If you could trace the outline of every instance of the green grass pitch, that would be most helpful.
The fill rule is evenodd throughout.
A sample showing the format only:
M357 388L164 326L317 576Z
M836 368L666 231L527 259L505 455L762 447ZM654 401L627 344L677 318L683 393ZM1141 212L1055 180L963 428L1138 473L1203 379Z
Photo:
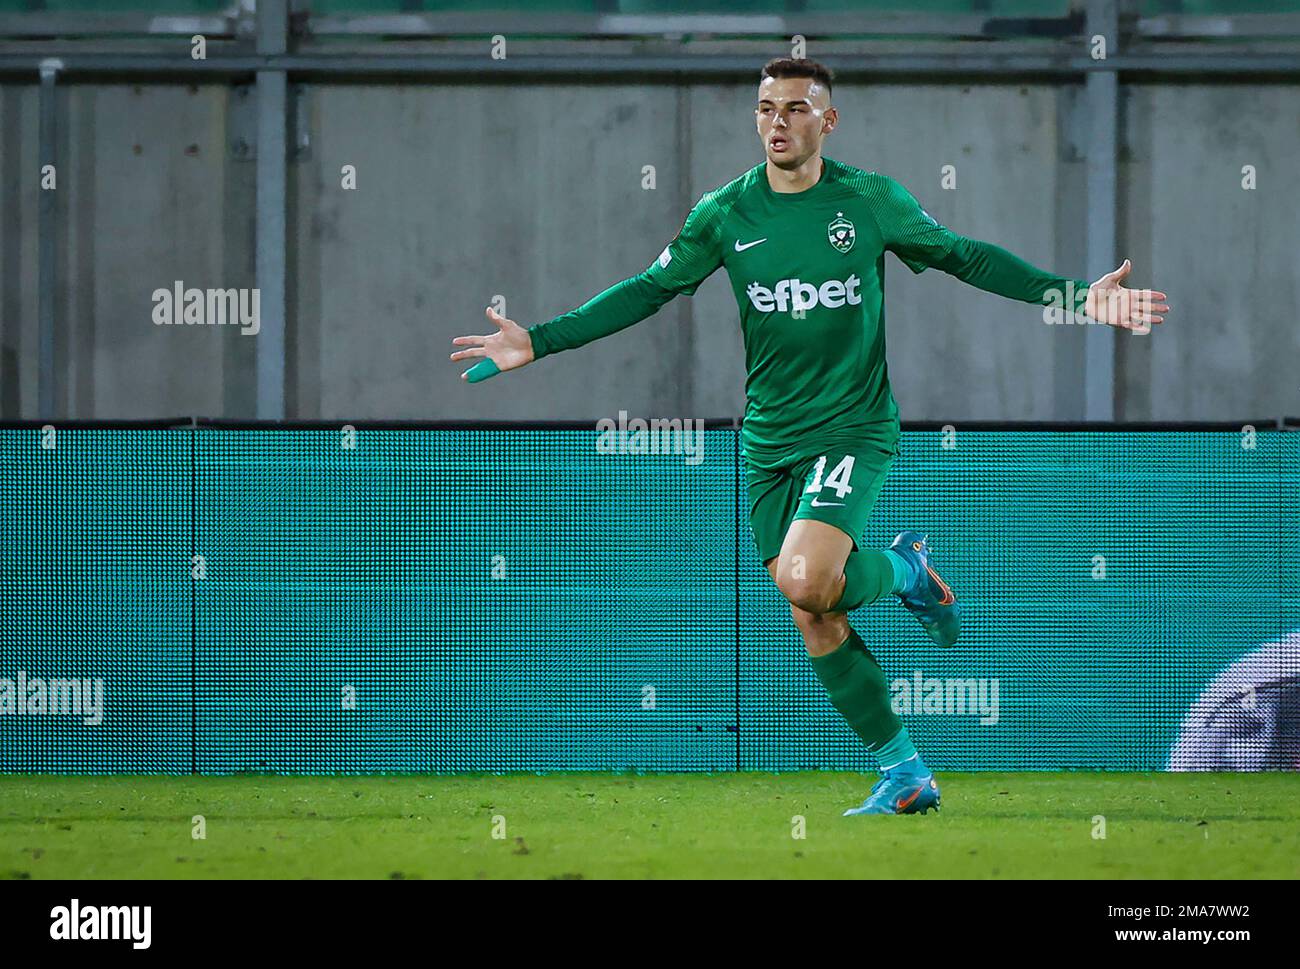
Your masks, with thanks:
M848 773L811 772L779 774L592 774L354 777L92 777L0 775L0 878L649 878L692 877L1049 878L1296 878L1300 870L1300 776L1287 774L939 773L944 809L924 816L842 818L839 812L863 798L873 777ZM206 839L193 839L193 815L205 818ZM1105 838L1094 837L1099 814L1105 818Z

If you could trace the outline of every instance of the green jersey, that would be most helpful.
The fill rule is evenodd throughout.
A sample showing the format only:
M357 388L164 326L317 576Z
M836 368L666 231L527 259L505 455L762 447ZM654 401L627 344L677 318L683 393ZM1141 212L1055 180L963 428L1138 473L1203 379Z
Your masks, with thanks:
M897 439L898 411L889 384L885 350L884 253L891 250L915 273L934 266L986 290L1016 299L1080 311L1088 284L1043 272L998 247L962 237L936 222L901 185L891 178L825 158L820 181L800 193L773 192L763 163L703 197L692 209L678 235L643 273L617 284L576 310L529 329L535 357L575 347L644 319L677 294L692 294L718 267L725 267L738 305L746 358L746 405L742 439L746 460L758 467L777 467L809 452L883 432Z

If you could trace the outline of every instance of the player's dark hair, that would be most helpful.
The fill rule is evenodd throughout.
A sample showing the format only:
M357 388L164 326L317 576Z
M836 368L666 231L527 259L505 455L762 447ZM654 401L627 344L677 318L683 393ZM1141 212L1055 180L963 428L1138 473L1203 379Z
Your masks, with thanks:
M833 75L831 69L815 61L807 59L775 58L766 63L762 69L760 80L768 77L779 78L812 78L825 87L829 96L832 88Z

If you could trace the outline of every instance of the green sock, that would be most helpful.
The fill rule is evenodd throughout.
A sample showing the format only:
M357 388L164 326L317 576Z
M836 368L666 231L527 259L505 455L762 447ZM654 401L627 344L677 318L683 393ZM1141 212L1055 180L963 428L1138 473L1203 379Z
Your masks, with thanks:
M832 607L832 611L845 612L876 601L890 595L898 582L895 565L892 560L900 556L873 549L851 551L844 565L845 586L839 601Z
M887 770L909 760L917 755L917 751L910 738L905 727L902 727L897 735L890 740L875 752L882 770Z
M911 586L915 579L914 567L905 560L902 556L890 549L886 549L882 553L888 557L893 568L893 584L891 592L895 594L901 593Z
M870 750L877 750L896 737L902 727L902 722L892 709L887 681L883 670L855 631L850 627L849 638L833 652L820 657L810 657L811 663L835 708Z

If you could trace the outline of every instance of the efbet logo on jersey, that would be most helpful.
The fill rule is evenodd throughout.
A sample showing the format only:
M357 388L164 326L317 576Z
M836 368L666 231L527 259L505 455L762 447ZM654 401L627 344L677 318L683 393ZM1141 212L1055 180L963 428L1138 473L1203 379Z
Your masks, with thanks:
M852 249L855 241L855 228L852 222L843 217L843 212L837 212L837 217L828 224L828 238L831 245L841 253L847 253Z
M855 275L850 275L847 280L828 280L819 286L801 281L797 278L781 280L770 289L757 282L750 283L745 290L754 308L764 313L808 310L819 305L829 308L838 308L847 305L859 305L863 300L857 289L861 280Z

